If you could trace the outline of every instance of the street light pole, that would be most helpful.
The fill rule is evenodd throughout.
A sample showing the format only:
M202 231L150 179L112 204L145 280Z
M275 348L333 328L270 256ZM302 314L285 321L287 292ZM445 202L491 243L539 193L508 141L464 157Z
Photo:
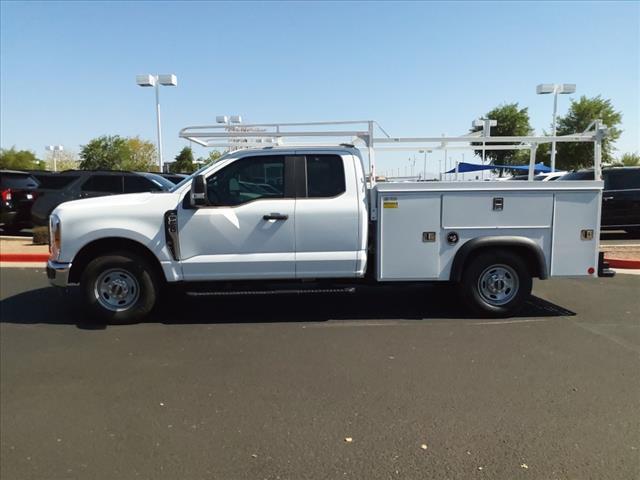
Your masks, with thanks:
M142 87L155 87L156 110L157 124L157 134L158 165L161 173L164 169L162 140L161 129L161 114L159 98L159 89L160 85L167 86L177 86L177 77L173 74L157 74L153 75L147 74L136 76L136 83Z
M47 150L52 152L53 171L56 172L57 170L56 155L56 151L63 151L63 146L61 145L48 145L44 148Z
M158 77L156 74L155 81L155 90L157 121L157 132L158 154L158 162L160 173L164 171L163 153L163 149L161 129L161 112L159 98L159 86Z
M556 130L557 108L558 94L568 94L575 93L576 88L576 84L538 84L536 90L536 94L548 94L553 93L554 97L554 101L552 123L552 136L556 137ZM556 146L555 140L552 141L551 158L550 160L552 172L555 172Z

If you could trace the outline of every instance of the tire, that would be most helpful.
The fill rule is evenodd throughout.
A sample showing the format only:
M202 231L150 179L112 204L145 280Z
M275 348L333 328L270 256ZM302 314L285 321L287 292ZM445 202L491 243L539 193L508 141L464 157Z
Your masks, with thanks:
M526 299L530 296L532 288L532 278L528 267L521 257L511 252L494 250L480 253L466 265L462 276L461 291L464 300L474 313L484 316L497 317L505 317L513 315L522 307Z
M142 257L126 252L117 252L93 259L85 269L81 277L80 284L87 312L92 320L97 320L103 323L116 324L128 324L140 321L152 311L159 296L160 281L147 261Z

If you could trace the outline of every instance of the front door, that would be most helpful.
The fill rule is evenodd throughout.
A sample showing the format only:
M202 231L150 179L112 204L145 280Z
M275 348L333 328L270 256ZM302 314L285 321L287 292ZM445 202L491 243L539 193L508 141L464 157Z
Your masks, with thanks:
M190 208L188 202L183 204L178 213L180 252L184 279L188 281L211 280L272 279L295 277L295 201L287 175L294 165L281 155L265 155L242 158L207 177L207 205L199 208Z

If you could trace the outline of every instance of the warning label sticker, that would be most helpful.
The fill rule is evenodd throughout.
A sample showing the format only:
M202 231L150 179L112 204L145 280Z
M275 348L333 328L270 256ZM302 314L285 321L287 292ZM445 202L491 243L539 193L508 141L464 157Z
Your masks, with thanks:
M384 197L383 200L383 208L387 209L388 208L398 208L398 201L396 197Z

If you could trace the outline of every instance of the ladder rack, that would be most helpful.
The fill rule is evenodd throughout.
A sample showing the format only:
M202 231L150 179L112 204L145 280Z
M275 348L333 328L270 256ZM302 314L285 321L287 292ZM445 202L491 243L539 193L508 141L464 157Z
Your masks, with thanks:
M238 124L226 124L189 126L180 130L179 136L206 147L231 148L260 148L278 146L294 147L315 146L338 146L348 143L358 148L365 148L368 154L370 183L375 183L375 149L382 151L417 150L530 150L528 178L533 180L536 153L538 146L545 143L594 142L594 179L601 180L601 167L602 141L607 134L608 128L599 120L594 120L584 132L561 136L506 136L492 137L487 130L459 136L415 137L392 137L374 120L354 120L347 121ZM376 129L383 133L381 137L373 135ZM317 138L334 139L318 143Z

